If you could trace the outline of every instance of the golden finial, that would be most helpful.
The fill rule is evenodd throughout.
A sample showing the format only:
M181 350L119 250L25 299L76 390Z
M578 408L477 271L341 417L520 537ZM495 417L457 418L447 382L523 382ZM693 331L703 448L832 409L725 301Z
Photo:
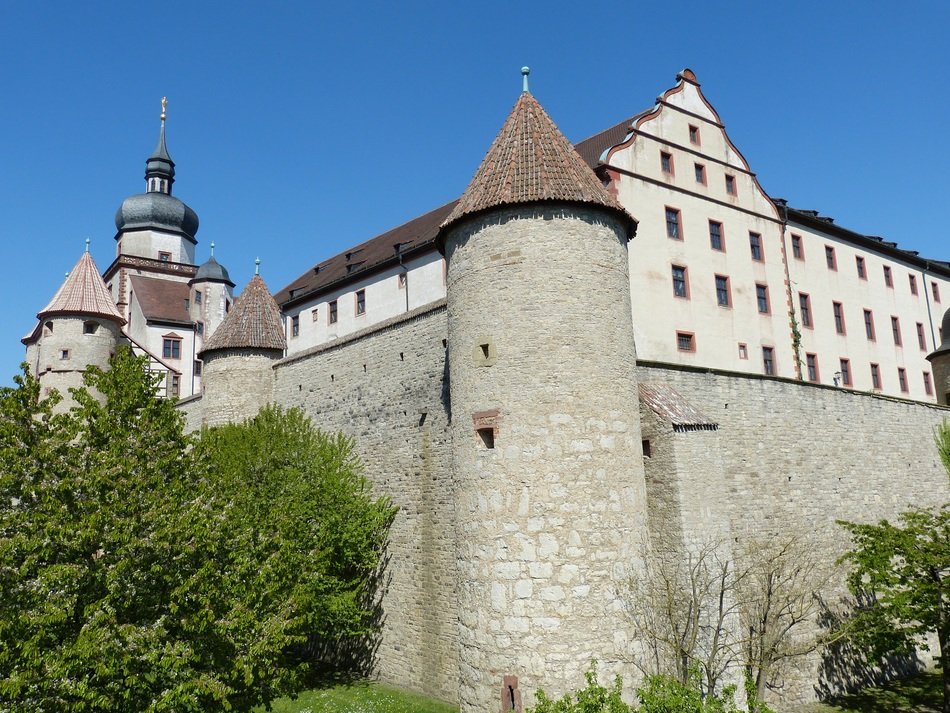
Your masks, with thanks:
M163 123L166 119L167 98L163 96L161 100L162 111L160 117L160 118Z

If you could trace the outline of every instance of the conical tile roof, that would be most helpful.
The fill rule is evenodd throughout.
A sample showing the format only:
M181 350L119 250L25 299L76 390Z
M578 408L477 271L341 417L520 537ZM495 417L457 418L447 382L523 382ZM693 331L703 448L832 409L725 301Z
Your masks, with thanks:
M535 98L528 92L523 92L454 210L442 225L443 230L463 217L506 205L539 202L569 202L595 205L615 210L628 224L634 222L632 218L614 197L607 192L598 178L556 126Z
M73 314L95 316L115 321L121 325L125 324L125 320L112 299L88 250L82 256L47 306L37 314L39 318L63 314Z
M261 277L256 274L247 285L221 324L204 344L201 354L216 350L243 348L285 350L286 340L278 306Z

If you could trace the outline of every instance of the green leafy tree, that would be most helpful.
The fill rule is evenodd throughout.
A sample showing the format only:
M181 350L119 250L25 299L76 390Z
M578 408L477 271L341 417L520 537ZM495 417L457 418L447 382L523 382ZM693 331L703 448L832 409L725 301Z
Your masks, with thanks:
M216 450L240 441L253 444L253 427L228 427L229 438L212 430L197 442L183 434L182 420L169 401L156 398L157 379L147 375L145 362L120 349L108 371L89 368L85 388L72 393L77 405L68 414L54 415L36 380L25 372L14 388L0 390L0 669L0 711L136 711L166 712L243 710L300 689L307 663L287 653L311 632L333 638L370 631L373 625L364 596L369 574L378 564L392 507L369 496L348 442L316 433L301 417L269 412L271 422L289 421L294 428L269 431L276 438L299 439L275 443L256 460L245 456L243 471ZM282 447L302 460L295 474L279 463L269 470L266 458ZM290 479L277 485L277 473Z
M943 713L950 713L950 503L937 508L913 510L899 514L897 525L884 520L876 524L839 523L851 534L852 548L842 559L851 566L847 584L859 603L854 615L847 624L847 631L860 646L876 656L913 653L915 649L928 649L928 635L936 632L943 675ZM943 462L950 473L950 426L945 422L937 431L935 440Z

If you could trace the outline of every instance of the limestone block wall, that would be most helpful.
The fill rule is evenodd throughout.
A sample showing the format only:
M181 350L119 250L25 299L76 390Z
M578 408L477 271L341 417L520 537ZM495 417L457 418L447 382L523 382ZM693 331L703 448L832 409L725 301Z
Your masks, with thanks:
M935 506L950 501L950 482L933 444L933 428L950 414L950 408L786 380L641 363L638 370L641 381L667 381L689 402L718 423L719 453L705 452L709 434L702 432L673 435L696 442L688 448L676 448L668 455L661 450L647 469L652 494L657 492L656 481L669 483L658 502L680 506L671 523L695 535L711 528L711 537L719 537L725 527L731 533L734 548L776 537L802 536L830 571L824 594L831 600L843 591L843 577L832 565L851 543L836 519L873 523L915 506ZM818 692L836 691L861 680L862 670L843 668L829 658L816 655L801 662L797 671L789 672L782 704L812 701ZM724 519L706 517L706 497L724 511ZM657 532L664 533L661 519L650 518ZM670 492L687 493L673 500Z
M460 703L463 713L496 710L516 675L522 700L529 705L538 686L557 696L582 682L581 674L595 657L606 678L623 669L629 639L616 586L634 570L645 544L646 520L637 387L632 370L635 360L624 230L611 215L594 210L530 205L491 213L462 222L447 236L449 357L451 381L453 452L456 483L460 629Z
M449 464L447 389L445 381L445 302L439 301L340 339L288 357L276 365L274 399L284 407L300 407L323 429L341 431L355 438L365 469L377 493L388 495L399 508L390 533L389 560L383 605L385 626L378 650L378 673L382 679L455 703L458 689L458 628L454 532L454 491Z

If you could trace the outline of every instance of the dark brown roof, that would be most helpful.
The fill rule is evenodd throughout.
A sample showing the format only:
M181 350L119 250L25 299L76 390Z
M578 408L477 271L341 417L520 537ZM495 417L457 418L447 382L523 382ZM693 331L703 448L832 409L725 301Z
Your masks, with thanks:
M204 344L201 355L214 350L243 348L285 350L286 340L278 306L259 274L254 276L242 292L221 324Z
M420 216L316 265L274 295L278 303L285 307L297 300L303 300L316 293L320 293L357 275L363 276L398 262L396 248L398 244L404 255L421 250L434 249L439 227L458 204L456 200ZM585 163L593 169L599 165L599 158L605 150L621 142L627 135L638 114L578 143L574 148Z
M187 283L170 280L165 280L132 275L130 279L132 292L140 307L146 320L153 322L181 324L191 324L192 320L186 307L186 302L189 298L189 288Z
M374 269L397 263L400 252L404 257L425 247L434 248L434 240L439 230L439 226L459 201L454 201L420 216L316 265L276 294L275 299L283 306L299 297L323 290L356 274L368 274Z
M523 91L458 204L443 224L443 229L464 217L501 206L544 201L566 201L606 207L620 214L632 224L632 219L616 198L608 193L601 182L531 94Z
M89 252L84 252L80 259L49 303L37 316L41 319L45 317L60 314L76 314L102 317L116 322L122 326L125 321L112 299Z

